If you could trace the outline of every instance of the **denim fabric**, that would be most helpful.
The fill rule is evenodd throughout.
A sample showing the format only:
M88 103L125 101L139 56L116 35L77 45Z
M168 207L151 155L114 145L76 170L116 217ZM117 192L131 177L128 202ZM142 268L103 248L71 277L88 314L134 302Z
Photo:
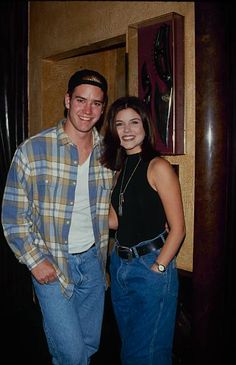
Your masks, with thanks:
M155 272L150 269L160 252L160 249L137 258L129 260L122 259L112 250L110 265L111 283L111 295L115 316L117 321L122 343L121 355L122 365L172 365L172 350L176 313L178 289L179 285L177 271L174 258L164 273Z
M52 356L52 361L54 365L88 365L92 354L98 350L100 339L104 305L105 283L103 274L98 260L96 246L84 253L75 255L69 255L69 266L74 283L74 291L72 296L68 298L63 295L59 281L47 284L41 285L33 278L33 283L43 316L43 323L49 349Z

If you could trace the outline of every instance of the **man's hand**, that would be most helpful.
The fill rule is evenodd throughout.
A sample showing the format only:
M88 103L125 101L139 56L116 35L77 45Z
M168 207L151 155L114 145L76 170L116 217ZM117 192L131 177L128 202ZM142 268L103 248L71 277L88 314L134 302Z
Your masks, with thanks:
M56 271L52 264L47 260L45 259L44 261L40 263L34 268L33 268L31 272L32 274L39 283L44 284L55 281L57 278Z

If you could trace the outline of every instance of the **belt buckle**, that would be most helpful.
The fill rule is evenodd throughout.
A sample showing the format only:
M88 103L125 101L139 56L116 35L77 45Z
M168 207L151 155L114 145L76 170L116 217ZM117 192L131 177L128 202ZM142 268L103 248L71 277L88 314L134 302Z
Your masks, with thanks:
M127 255L127 260L131 260L133 257L132 249L128 247L124 246L117 245L116 248L116 250L119 256L119 252L125 252Z

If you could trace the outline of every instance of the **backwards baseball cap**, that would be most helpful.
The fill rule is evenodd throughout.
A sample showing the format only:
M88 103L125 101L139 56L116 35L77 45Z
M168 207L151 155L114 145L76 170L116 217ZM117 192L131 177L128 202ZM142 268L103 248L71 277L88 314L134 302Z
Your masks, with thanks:
M85 69L77 71L73 74L69 80L68 85L68 92L73 92L74 88L82 84L86 84L93 85L99 87L103 91L106 96L107 92L107 82L105 78L99 72L92 70Z

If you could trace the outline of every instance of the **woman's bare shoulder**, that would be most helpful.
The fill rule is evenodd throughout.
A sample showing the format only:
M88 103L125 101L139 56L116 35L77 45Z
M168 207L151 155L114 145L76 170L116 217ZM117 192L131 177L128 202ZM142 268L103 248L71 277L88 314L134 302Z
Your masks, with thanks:
M149 168L155 172L155 173L160 172L160 173L163 172L170 170L169 171L173 170L172 166L169 161L168 161L162 157L156 157L152 159L149 166L151 167Z

